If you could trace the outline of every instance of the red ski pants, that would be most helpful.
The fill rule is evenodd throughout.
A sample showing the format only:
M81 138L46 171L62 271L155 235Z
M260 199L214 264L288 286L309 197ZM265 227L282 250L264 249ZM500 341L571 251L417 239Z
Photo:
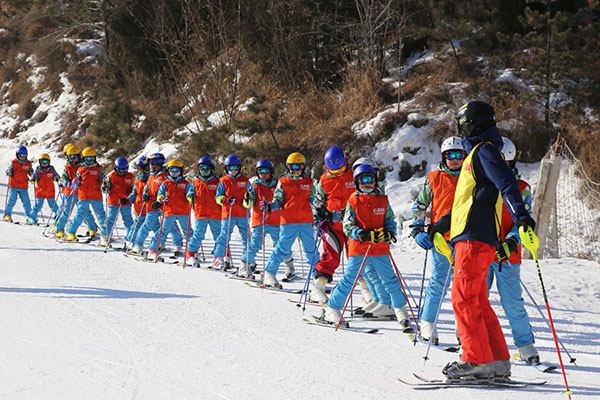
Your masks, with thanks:
M487 290L487 277L489 266L495 259L495 248L489 244L471 240L469 241L458 241L455 245L455 260L452 293L452 304L456 317L458 334L462 344L463 353L462 360L470 363L482 364L510 358L505 339L498 319L489 302Z
M347 244L348 240L343 231L342 225L339 223L334 223L325 228L323 235L323 255L315 267L316 271L315 277L321 276L327 278L328 282L331 282L334 273L340 263L340 256L345 246L347 250Z

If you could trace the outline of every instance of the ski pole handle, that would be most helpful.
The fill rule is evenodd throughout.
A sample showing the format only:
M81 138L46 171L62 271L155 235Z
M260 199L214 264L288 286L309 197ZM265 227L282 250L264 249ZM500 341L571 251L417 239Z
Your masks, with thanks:
M447 258L451 265L454 265L452 254L452 251L450 247L442 234L438 232L436 232L434 236L434 246L436 250Z
M525 247L532 253L534 260L538 259L537 255L537 251L539 246L539 240L533 229L529 226L526 231L522 225L519 229L519 234L522 242Z

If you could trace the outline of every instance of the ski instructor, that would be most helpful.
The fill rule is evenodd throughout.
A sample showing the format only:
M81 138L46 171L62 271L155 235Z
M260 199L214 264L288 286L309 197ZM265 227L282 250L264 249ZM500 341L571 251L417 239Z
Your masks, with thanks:
M488 300L486 280L489 266L495 259L497 249L500 245L500 226L503 200L518 227L535 228L535 223L529 213L529 208L523 200L515 177L506 164L501 154L503 143L495 121L495 113L492 106L482 101L471 101L460 108L456 116L458 131L463 138L463 145L467 155L460 173L454 198L452 210L430 229L429 234L432 239L436 232L444 233L450 230L450 238L455 250L455 255L452 302L457 321L457 329L463 350L462 361L449 364L444 367L443 372L449 379L462 379L504 377L510 376L510 357L500 324Z

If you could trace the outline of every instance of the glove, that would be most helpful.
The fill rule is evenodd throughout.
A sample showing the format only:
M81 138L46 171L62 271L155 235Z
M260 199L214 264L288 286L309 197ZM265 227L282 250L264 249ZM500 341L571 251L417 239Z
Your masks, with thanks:
M169 197L168 196L164 196L159 199L161 200L157 200L161 203L164 204L168 203L169 199Z
M524 227L523 228L526 232L530 226L532 230L535 230L536 224L534 220L529 216L528 216L518 220L516 224L518 228Z
M80 184L80 180L79 178L75 178L73 179L72 179L71 183L71 187L74 188L78 188Z
M393 232L388 230L384 228L383 230L378 232L378 241L381 242L391 242L395 243L397 240Z
M120 198L118 202L119 204L119 205L123 206L127 204L128 203L128 199L126 198Z
M194 199L195 199L195 195L190 195L186 197L186 198L189 203L193 203Z
M244 200L247 204L251 202L253 199L252 192L248 191L246 191L244 196Z
M433 248L433 244L428 234L423 231L422 232L418 232L414 237L414 238L419 246L426 250L431 250L429 249Z
M377 234L376 236L376 231L369 229L365 229L367 230L361 230L358 235L359 240L360 242L369 241L374 243L378 242L376 240Z
M268 214L270 214L272 211L272 206L269 202L262 200L259 204L259 210Z
M156 211L160 209L161 208L163 204L159 201L156 201L151 204L151 208Z
M509 258L511 253L516 252L518 248L518 241L513 237L508 237L505 241L500 243L497 249L496 254L499 261L503 261Z
M229 196L225 196L223 199L223 203L226 204L234 205L235 203L235 197Z
M111 184L110 180L104 180L101 186L101 190L106 193L110 192Z
M333 218L332 212L327 209L327 208L323 206L316 209L316 216L318 220L322 221L327 224L331 223L332 221L332 216Z
M142 195L142 199L145 203L146 202L150 200L150 194L148 192L144 192Z

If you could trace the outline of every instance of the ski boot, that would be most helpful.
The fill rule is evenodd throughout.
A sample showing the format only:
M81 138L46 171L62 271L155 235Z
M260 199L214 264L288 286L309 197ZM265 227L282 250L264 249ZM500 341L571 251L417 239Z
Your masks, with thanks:
M295 276L295 271L294 267L293 258L288 258L290 259L284 260L285 268L285 278L288 280L292 280Z
M73 233L68 233L65 240L68 242L76 242L77 240L77 238L75 234Z
M434 322L427 321L421 320L420 326L420 330L419 339L426 341L432 340L432 344L437 345L439 344L439 339L436 331L433 330Z
M506 379L510 377L511 375L511 363L509 359L505 359L507 360L500 360L492 362L492 363L494 378L499 379Z
M223 262L223 257L214 257L213 262L213 268L216 269L223 269L224 261Z
M10 215L6 215L5 217L4 215L4 221L9 222L13 222L12 217Z
M371 311L372 310L379 305L379 303L374 301L372 301L366 306L365 307L356 309L354 312L355 315L363 315L367 313L370 313Z
M494 376L494 369L492 363L480 364L476 364L468 362L452 362L454 363L449 363L443 368L442 373L448 377L448 379L457 380L482 379L488 379Z
M314 280L311 290L309 294L309 301L317 303L326 304L329 299L325 291L326 286L327 282L326 278L320 277Z
M237 271L236 275L243 278L251 278L253 275L250 269L250 265L245 261L241 261L241 266Z
M539 365L540 362L539 354L533 343L528 345L522 346L518 348L520 355L521 359L527 363L533 365Z
M372 301L372 295L369 288L367 283L365 279L360 279L359 282L362 298L363 302L366 304L370 304Z
M266 271L264 272L263 281L263 285L267 287L271 287L279 289L283 288L282 287L281 283L278 281L275 275Z
M59 239L64 237L65 236L65 232L63 231L58 231L58 233L57 231L55 235L57 239L58 237Z

